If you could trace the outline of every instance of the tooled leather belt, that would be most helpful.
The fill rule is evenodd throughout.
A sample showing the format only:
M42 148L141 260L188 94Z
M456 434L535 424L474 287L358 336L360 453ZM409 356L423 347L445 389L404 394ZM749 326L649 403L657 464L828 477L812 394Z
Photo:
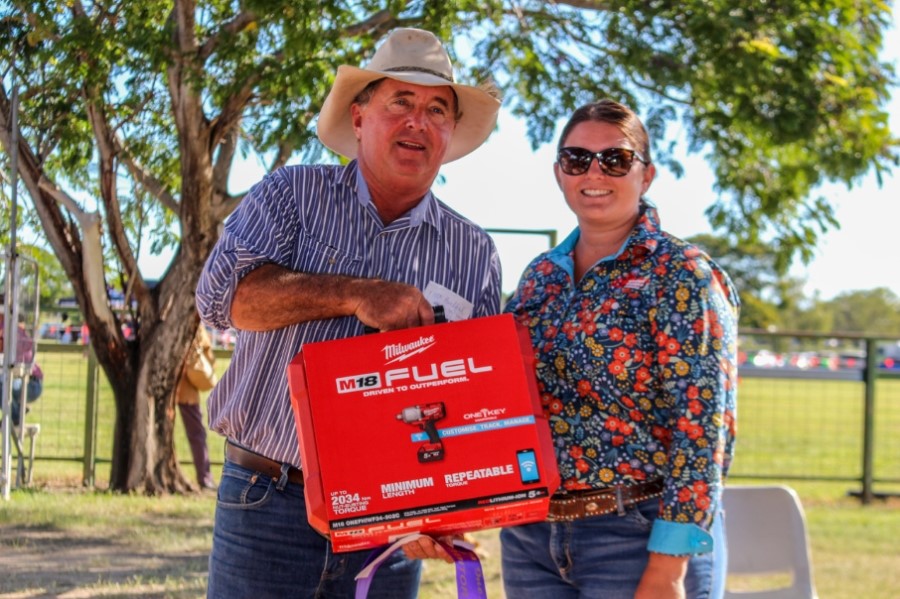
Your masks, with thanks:
M547 520L551 522L567 522L588 517L598 516L612 513L624 508L661 495L664 487L662 479L650 481L633 485L626 485L591 491L578 491L561 495L555 495L551 498Z
M244 448L229 441L226 441L225 455L227 460L239 465L250 470L256 471L278 480L282 474L282 463L273 460ZM303 485L303 475L301 470L291 465L287 468L288 478L290 482Z

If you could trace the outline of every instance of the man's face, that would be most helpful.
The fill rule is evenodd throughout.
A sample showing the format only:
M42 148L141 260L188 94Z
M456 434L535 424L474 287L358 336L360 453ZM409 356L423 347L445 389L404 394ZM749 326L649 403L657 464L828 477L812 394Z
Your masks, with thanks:
M360 165L368 179L373 175L386 189L427 191L438 173L455 127L455 97L450 87L432 87L410 84L386 78L378 87L367 105L351 105L351 114L356 135L359 141L358 156Z

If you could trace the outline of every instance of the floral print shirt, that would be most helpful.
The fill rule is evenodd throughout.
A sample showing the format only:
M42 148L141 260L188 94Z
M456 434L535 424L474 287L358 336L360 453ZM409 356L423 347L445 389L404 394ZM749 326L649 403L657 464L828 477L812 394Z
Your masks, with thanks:
M739 298L728 276L701 250L660 230L657 209L642 199L640 219L619 254L597 262L578 282L573 279L573 251L580 232L577 228L560 246L535 258L525 270L516 292L504 307L529 329L535 352L538 383L544 410L550 420L562 483L561 492L626 485L662 478L665 484L658 524L678 540L662 541L660 553L695 553L697 535L676 525L695 525L703 538L718 507L721 488L733 454L736 407L736 353Z

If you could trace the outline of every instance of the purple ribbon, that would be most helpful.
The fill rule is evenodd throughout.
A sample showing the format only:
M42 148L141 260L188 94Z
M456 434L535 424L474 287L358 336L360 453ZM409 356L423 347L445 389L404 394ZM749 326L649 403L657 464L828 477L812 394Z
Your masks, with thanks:
M457 591L459 599L487 599L483 573L480 561L471 544L461 540L455 540L450 544L437 539L433 539L436 543L440 544L454 560L456 569ZM405 536L383 550L374 550L370 555L364 567L356 576L357 584L356 588L355 599L366 599L373 578L379 566L392 554L406 544L426 535L415 533Z

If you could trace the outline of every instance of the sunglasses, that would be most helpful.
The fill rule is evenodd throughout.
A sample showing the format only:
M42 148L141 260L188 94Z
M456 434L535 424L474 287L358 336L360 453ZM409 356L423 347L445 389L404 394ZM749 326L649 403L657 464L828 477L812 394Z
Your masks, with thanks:
M581 175L588 171L592 162L595 157L603 174L614 177L621 177L628 174L635 160L645 164L649 164L637 151L624 148L610 148L597 152L593 152L584 148L576 147L565 147L558 150L557 161L564 174L576 176Z

